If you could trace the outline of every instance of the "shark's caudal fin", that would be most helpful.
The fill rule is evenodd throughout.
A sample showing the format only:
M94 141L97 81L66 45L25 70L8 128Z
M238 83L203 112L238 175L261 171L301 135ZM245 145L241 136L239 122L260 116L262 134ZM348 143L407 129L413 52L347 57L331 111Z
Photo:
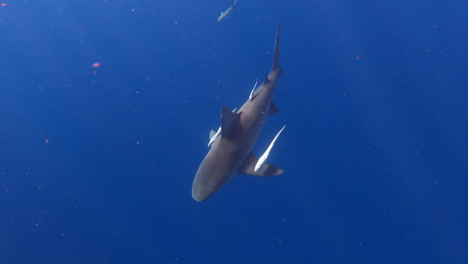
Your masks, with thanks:
M274 46L274 50L273 63L271 71L279 71L279 73L281 73L281 69L279 63L279 43L280 25L280 21L278 21L277 29L276 34L275 42Z

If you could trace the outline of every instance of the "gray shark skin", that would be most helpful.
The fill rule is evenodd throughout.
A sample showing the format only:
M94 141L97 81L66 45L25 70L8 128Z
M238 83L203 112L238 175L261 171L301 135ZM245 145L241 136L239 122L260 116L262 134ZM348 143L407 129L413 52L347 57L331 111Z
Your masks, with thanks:
M258 138L268 116L278 111L278 108L273 104L272 99L276 83L281 73L279 62L279 41L280 23L278 23L274 47L273 62L272 68L265 78L263 82L237 112L233 112L223 106L221 113L221 135L212 143L211 148L201 163L193 181L192 190L192 196L195 201L204 201L216 192L236 174L245 174L259 176L274 176L282 174L284 171L275 167L265 163L260 170L255 172L254 168L258 160L251 152Z

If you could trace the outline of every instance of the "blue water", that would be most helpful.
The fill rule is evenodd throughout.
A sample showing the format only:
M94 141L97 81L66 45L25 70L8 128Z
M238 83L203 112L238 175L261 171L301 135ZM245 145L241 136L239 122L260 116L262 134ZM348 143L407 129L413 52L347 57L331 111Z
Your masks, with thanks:
M219 13L231 5L232 1L55 0L21 1L5 0L0 7L0 263L126 263L215 264L404 263L468 264L468 108L468 74L468 2L463 0L443 1L430 0L360 1L319 0L315 1L239 1L233 13L218 24ZM239 175L207 201L200 203L191 198L191 184L197 168L207 151L209 129L218 129L221 106L238 107L247 99L256 78L262 79L271 66L275 29L279 18L282 22L280 51L282 72L273 100L281 110L268 119L254 153L259 156L280 128L287 124L268 161L286 171L282 176L268 178Z

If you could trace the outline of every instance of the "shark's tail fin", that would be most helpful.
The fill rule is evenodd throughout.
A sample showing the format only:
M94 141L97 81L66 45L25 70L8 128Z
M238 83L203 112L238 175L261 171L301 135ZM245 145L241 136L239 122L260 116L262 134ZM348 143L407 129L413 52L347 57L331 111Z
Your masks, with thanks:
M278 21L278 24L276 34L275 42L274 46L274 50L273 63L271 71L279 71L280 75L281 73L281 69L279 63L279 41L280 25L280 21Z

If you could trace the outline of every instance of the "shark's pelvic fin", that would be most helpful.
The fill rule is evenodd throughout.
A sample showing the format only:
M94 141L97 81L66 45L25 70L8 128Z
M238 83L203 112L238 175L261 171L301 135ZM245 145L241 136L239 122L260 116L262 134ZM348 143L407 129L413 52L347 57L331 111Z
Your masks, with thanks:
M269 164L265 163L263 164L262 168L257 171L255 171L255 165L257 164L258 160L251 152L244 162L242 166L238 169L238 173L241 174L251 175L256 176L276 176L282 174L284 171Z
M254 169L255 171L259 171L265 164L266 159L268 158L269 154L277 139L286 126L286 124L277 134L272 141L267 149L264 153L259 159L256 164Z
M279 108L272 102L274 101L271 101L270 106L269 115L271 115L278 112L279 110Z
M225 137L224 138L228 137L228 136L231 131L233 124L237 123L240 116L240 112L239 114L233 113L234 112L230 110L226 107L224 106L222 107L221 118L221 137Z
M264 82L262 83L267 83L271 81L268 77L269 74L267 72L265 75Z

